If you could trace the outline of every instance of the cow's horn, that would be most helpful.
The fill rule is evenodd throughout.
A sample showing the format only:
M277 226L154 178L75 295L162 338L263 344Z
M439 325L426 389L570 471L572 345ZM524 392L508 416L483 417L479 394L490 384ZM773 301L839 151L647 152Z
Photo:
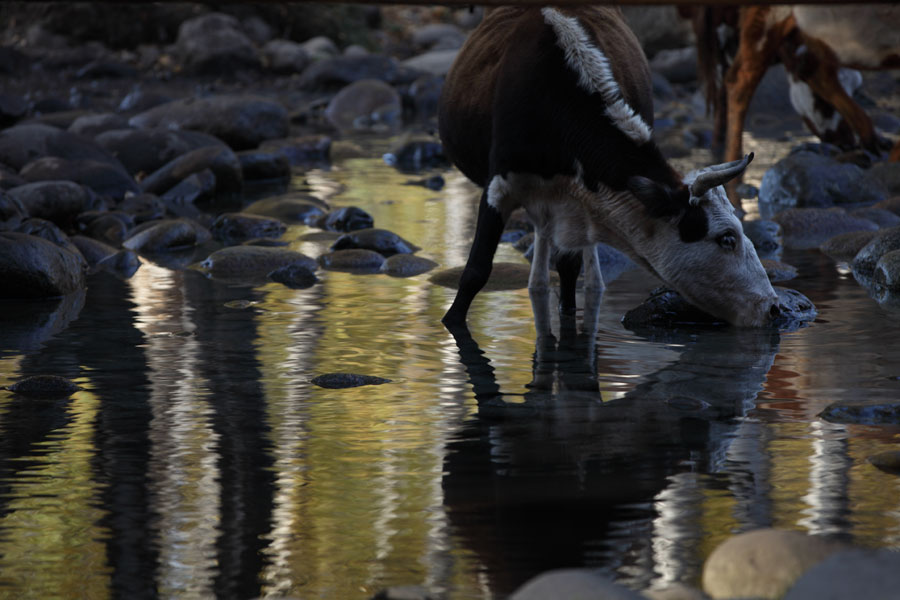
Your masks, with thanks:
M699 199L709 190L717 186L722 185L740 175L746 168L752 160L754 155L751 153L746 155L742 159L722 164L710 166L698 175L691 186L691 197Z

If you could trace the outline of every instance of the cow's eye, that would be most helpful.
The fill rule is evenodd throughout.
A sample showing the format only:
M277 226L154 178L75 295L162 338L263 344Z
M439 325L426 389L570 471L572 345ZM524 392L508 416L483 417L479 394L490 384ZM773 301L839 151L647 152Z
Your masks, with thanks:
M737 245L737 237L734 231L728 230L716 238L716 241L720 247L726 250L734 250Z

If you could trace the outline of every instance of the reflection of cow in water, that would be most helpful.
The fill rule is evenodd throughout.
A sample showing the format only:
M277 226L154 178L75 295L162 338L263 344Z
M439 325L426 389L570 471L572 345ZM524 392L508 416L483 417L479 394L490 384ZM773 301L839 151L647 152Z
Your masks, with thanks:
M682 14L692 16L697 39L701 75L705 78L707 99L714 107L715 119L714 148L723 144L725 160L741 157L744 119L755 89L769 66L780 60L784 64L791 84L792 102L813 132L824 140L845 144L854 142L854 135L861 146L877 154L882 150L882 144L868 115L851 97L853 88L858 85L858 74L841 70L845 67L864 70L900 68L900 7L892 5L840 6L766 6L683 8ZM900 143L891 151L891 160L900 160ZM835 109L843 119L836 118Z
M653 536L667 537L658 528L660 496L683 496L673 478L679 471L716 472L740 424L732 418L742 416L758 395L778 348L778 333L733 329L706 332L701 336L673 336L672 341L684 345L677 361L648 376L624 397L602 402L597 372L620 373L623 365L600 356L600 369L593 358L594 334L576 333L574 319L562 316L558 342L539 319L539 337L532 383L522 402L509 402L497 385L491 364L467 332L454 334L479 405L479 414L469 421L448 449L443 487L452 530L476 554L486 570L493 593L503 597L536 573L559 567L595 566L610 572L632 568L633 583L648 584L656 567L649 558ZM678 540L669 540L677 561L699 560L688 552L679 552ZM546 295L534 303L536 314L549 313ZM700 565L685 565L686 572Z

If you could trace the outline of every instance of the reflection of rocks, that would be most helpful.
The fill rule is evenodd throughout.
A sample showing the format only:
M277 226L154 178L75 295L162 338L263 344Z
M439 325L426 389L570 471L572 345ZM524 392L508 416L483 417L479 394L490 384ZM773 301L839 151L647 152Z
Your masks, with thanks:
M310 382L320 387L331 389L336 389L365 386L368 385L379 385L392 382L390 380L375 376L349 373L330 373L315 377Z
M868 458L868 462L877 468L888 473L900 474L900 451L896 450L892 450L879 453Z
M835 402L824 409L819 416L827 421L837 423L848 423L873 425L878 424L895 424L900 422L900 402L870 402L853 400L855 401Z
M7 300L3 301L3 309L0 313L0 347L11 350L26 352L38 350L45 342L66 328L69 323L79 316L85 301L85 291L81 290L56 299L26 300L15 301Z

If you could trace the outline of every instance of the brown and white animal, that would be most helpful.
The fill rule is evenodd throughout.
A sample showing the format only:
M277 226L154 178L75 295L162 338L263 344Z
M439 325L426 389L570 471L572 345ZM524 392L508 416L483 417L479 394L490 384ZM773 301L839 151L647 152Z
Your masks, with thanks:
M442 320L448 328L464 327L469 305L488 279L505 220L513 209L524 206L537 227L529 289L548 288L551 249L562 251L556 265L560 275L561 309L574 311L576 282L585 254L586 292L598 294L604 285L592 247L601 240L619 248L703 310L740 326L761 326L779 311L776 295L750 241L746 237L720 185L742 173L752 157L708 168L683 179L670 167L651 138L653 112L649 69L641 48L616 7L563 8L505 7L490 10L461 50L445 82L439 109L440 131L446 153L468 178L483 187L475 236L456 299Z
M791 85L792 101L812 131L827 141L853 141L854 133L861 146L878 154L882 144L868 115L852 98L852 72L843 71L844 67L862 70L900 68L900 6L883 5L775 6L746 6L738 8L696 8L693 15L702 73L706 73L707 97L715 108L716 130L724 133L725 160L733 160L741 156L744 119L755 89L769 66L780 60L785 65ZM729 25L737 29L737 45L730 63L723 58L721 27ZM831 106L842 116L850 131L840 129L842 123L831 114ZM724 70L723 87L712 71L717 68ZM890 160L900 160L900 143L891 152Z

